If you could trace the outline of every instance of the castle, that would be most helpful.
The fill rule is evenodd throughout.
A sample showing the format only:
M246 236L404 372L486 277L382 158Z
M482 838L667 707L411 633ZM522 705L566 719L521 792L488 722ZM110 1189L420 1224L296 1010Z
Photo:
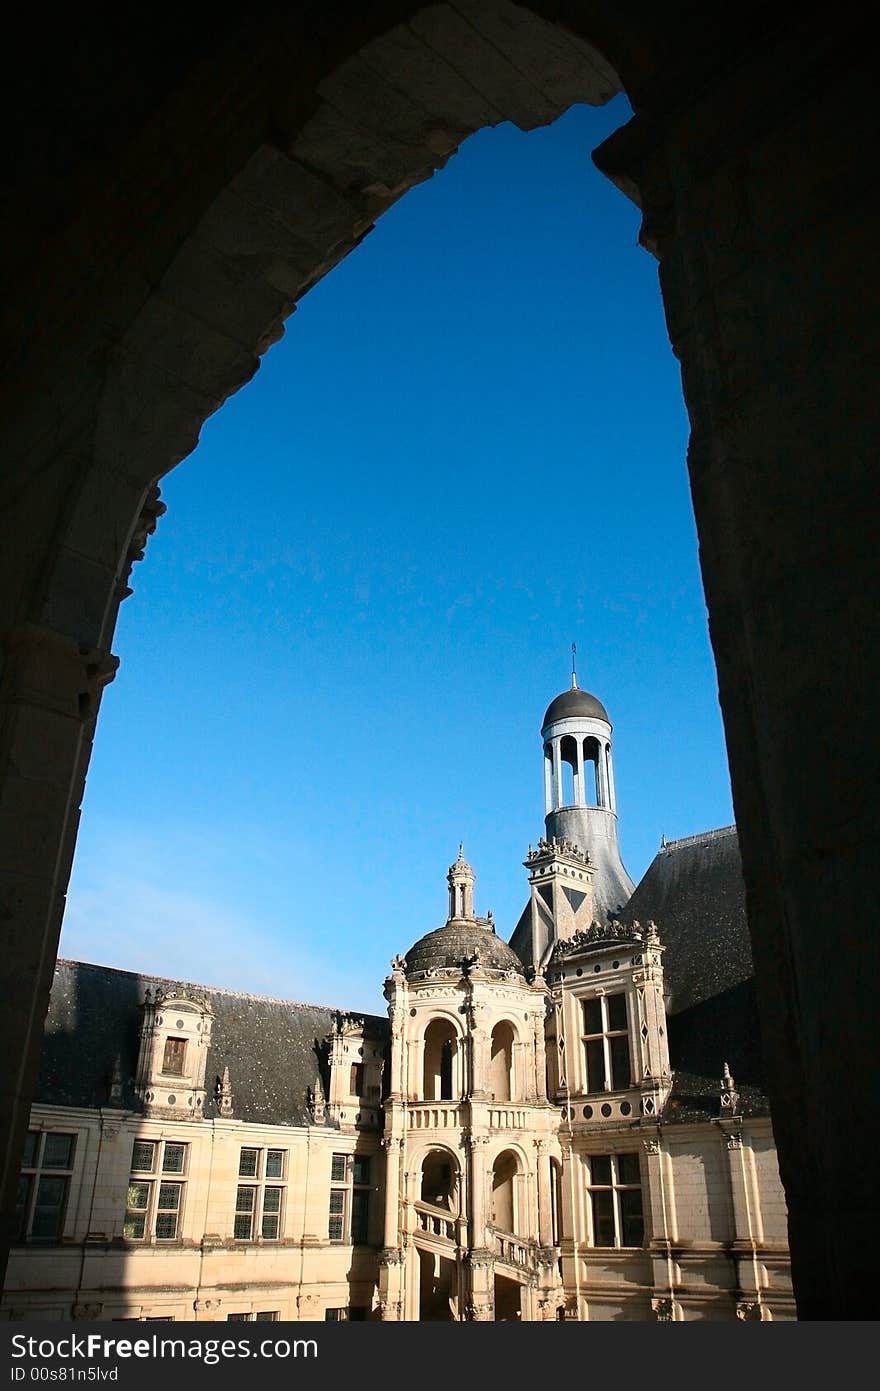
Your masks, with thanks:
M573 683L550 703L542 722L545 832L526 856L529 898L508 943L474 907L475 874L461 850L448 872L447 921L394 958L384 986L388 1017L368 1017L69 961L58 961L45 1029L40 1074L22 1161L16 1230L0 1312L7 1319L540 1321L789 1319L795 1316L789 1269L786 1210L762 1076L757 1013L735 827L664 843L638 887L631 883L619 851L610 720L603 704Z

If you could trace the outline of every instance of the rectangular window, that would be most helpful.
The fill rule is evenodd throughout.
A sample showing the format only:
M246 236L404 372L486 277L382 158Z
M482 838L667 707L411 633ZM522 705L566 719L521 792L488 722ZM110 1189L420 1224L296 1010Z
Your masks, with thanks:
M359 1063L351 1065L350 1086L350 1093L359 1097L363 1095L364 1075L364 1069L363 1064Z
M134 1141L131 1165L132 1172L143 1172L150 1173L154 1171L155 1161L156 1143L149 1141Z
M135 1241L171 1241L179 1238L186 1184L183 1182L144 1179L141 1175L154 1173L181 1175L186 1174L188 1145L182 1143L136 1140L133 1145L130 1180L128 1186L123 1229L124 1239Z
M625 993L593 997L583 1001L583 1038L586 1074L586 1092L591 1093L625 1089L632 1085L626 999Z
M592 1220L592 1244L597 1247L641 1247L644 1243L644 1226L639 1158L638 1152L620 1154L594 1155L589 1157L588 1191L590 1200Z
M165 1043L162 1068L163 1073L181 1077L184 1073L187 1042L185 1038L169 1037Z
M234 1240L254 1240L256 1236L265 1241L278 1241L282 1234L285 1186L264 1181L285 1177L287 1151L274 1149L264 1150L250 1147L240 1149L239 1176L253 1178L257 1182L237 1185L234 1219Z
M280 1321L280 1311L274 1310L272 1311L257 1311L255 1314L255 1321Z
M369 1240L370 1186L371 1160L369 1156L359 1155L333 1154L331 1161L331 1184L328 1217L328 1237L331 1242L346 1243L356 1245L367 1244Z
M61 1238L75 1151L75 1135L66 1132L28 1131L23 1148L22 1165L17 1192L15 1231L18 1239L39 1242L57 1242Z

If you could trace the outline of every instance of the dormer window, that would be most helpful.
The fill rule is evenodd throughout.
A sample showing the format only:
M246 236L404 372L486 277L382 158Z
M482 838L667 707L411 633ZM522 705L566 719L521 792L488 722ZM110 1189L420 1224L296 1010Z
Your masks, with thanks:
M165 1043L162 1068L163 1073L178 1076L184 1076L185 1064L187 1043L186 1039L177 1037L169 1037Z

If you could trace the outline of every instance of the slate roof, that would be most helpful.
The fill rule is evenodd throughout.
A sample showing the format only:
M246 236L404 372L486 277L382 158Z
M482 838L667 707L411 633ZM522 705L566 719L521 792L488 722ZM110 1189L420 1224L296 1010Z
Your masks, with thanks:
M428 970L458 966L464 958L479 952L482 966L491 970L515 971L520 975L524 974L523 963L512 948L491 930L476 923L454 921L423 936L406 953L406 975L410 978Z
M665 1113L670 1120L718 1115L721 1069L727 1061L740 1096L741 1114L767 1114L757 1003L738 840L735 825L663 844L621 915L625 922L655 920L665 950L663 960L670 1056L674 1077L673 1093Z
M118 1104L127 1109L141 1109L132 1085L138 1054L142 1014L140 1006L146 989L181 990L207 1000L214 1013L211 1046L207 1058L205 1116L215 1115L214 1084L228 1063L236 1119L261 1123L303 1125L311 1121L306 1106L307 1089L316 1087L319 1076L326 1096L328 1087L323 1041L333 1029L339 1011L326 1007L270 998L68 960L57 961L45 1030L35 1100L43 1103L86 1107L107 1106L115 1058L119 1054L123 1097ZM384 1037L389 1029L386 1017L360 1015L371 1036Z
M574 687L559 694L550 704L545 712L541 727L543 732L549 725L565 718L587 718L598 719L610 724L606 709L596 696L578 687Z

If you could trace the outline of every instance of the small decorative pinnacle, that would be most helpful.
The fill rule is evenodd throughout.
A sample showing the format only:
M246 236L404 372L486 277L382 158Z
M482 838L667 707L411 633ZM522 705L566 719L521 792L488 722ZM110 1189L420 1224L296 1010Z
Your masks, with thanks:
M723 1067L720 1100L722 1111L735 1115L740 1094L735 1090L735 1082L731 1075L728 1064L724 1062Z
M109 1101L111 1105L119 1105L122 1101L122 1080L121 1055L117 1053L114 1062L112 1070L109 1092Z
M326 1114L326 1106L322 1081L319 1073L316 1079L315 1088L307 1087L307 1108L314 1123L320 1125L325 1124Z
M576 643L571 643L572 661L572 676L571 681L572 689L577 689L578 687L576 668Z
M228 1064L224 1069L222 1078L217 1088L217 1100L220 1116L226 1118L233 1118L233 1097Z

